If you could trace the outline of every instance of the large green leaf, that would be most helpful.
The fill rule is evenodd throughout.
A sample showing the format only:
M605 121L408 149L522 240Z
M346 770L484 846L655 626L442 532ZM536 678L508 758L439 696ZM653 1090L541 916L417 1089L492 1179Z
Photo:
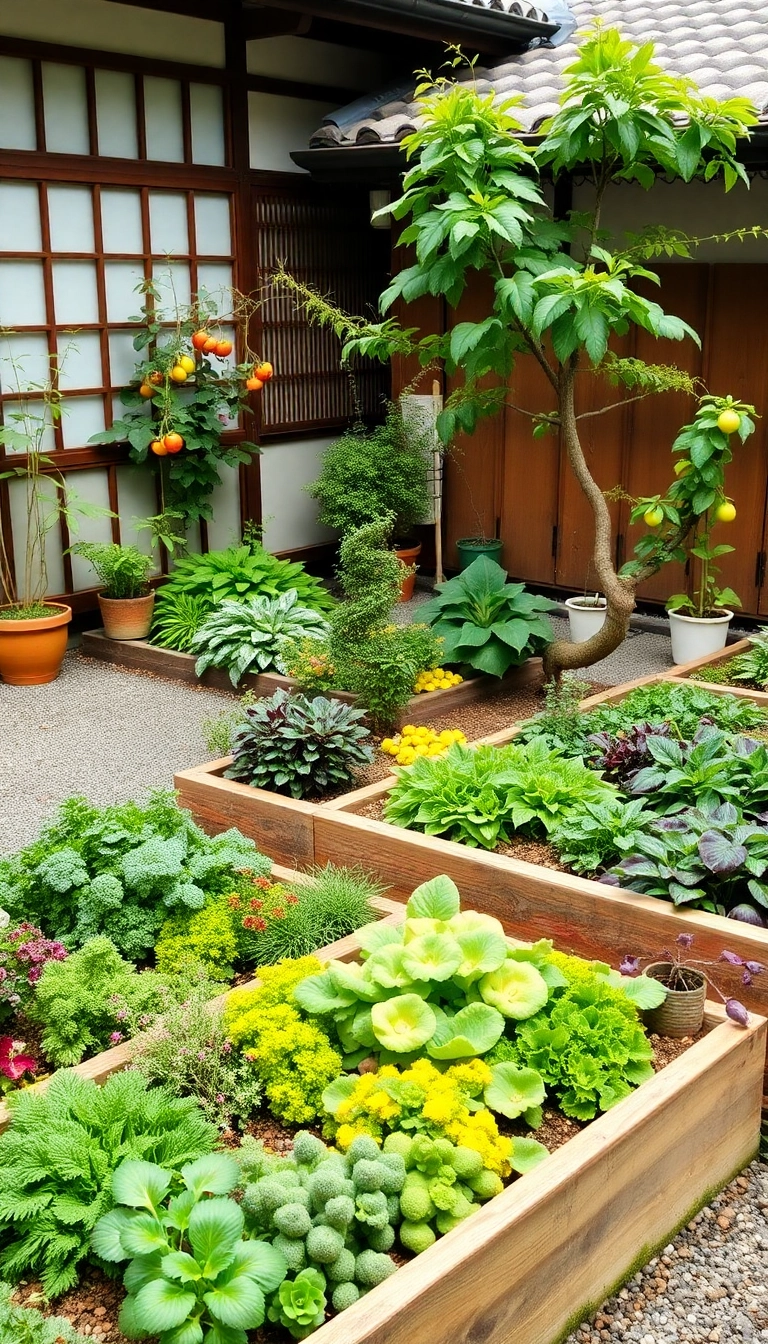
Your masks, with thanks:
M136 1211L124 1209L113 1209L98 1220L91 1234L91 1246L95 1253L102 1259L113 1262L124 1260L129 1253L124 1250L122 1243L122 1235L132 1220L139 1216Z
M373 1029L380 1044L386 1049L401 1054L419 1049L429 1041L435 1030L437 1020L433 1009L417 994L397 995L383 1003L374 1004L371 1010Z
M265 1314L264 1294L255 1281L249 1277L241 1275L228 1283L224 1283L204 1295L204 1300L214 1318L223 1324L231 1327L245 1329L255 1329L263 1323Z
M406 906L406 913L408 917L412 916L443 920L448 920L460 912L460 895L458 889L452 879L445 875L440 875L422 884L414 890Z
M339 1106L351 1096L357 1084L358 1075L345 1074L335 1079L327 1085L322 1094L322 1102L324 1110L331 1115L335 1115Z
M156 1164L128 1158L119 1165L112 1176L112 1191L116 1203L152 1211L157 1208L167 1193L171 1183L171 1174Z
M505 1023L501 1013L483 1003L471 1003L451 1017L446 1014L439 1019L433 1036L427 1045L427 1053L433 1058L441 1060L468 1058L484 1054L494 1046L502 1035Z
M547 1148L535 1139L530 1138L514 1137L513 1142L513 1150L511 1160L512 1169L520 1174L525 1174L545 1160L549 1155Z
M226 1195L236 1187L241 1177L239 1165L233 1158L223 1153L214 1153L202 1157L194 1162L187 1164L181 1168L181 1175L187 1188L198 1198L204 1194Z
M162 1223L151 1214L141 1213L125 1227L121 1235L122 1246L130 1256L147 1256L168 1251L170 1244Z
M541 1105L545 1097L545 1086L542 1078L536 1069L519 1067L511 1062L502 1062L491 1066L492 1080L484 1089L483 1099L489 1108L511 1119L515 1119L533 1108ZM516 1148L518 1140L514 1141Z
M265 1294L274 1291L284 1279L287 1271L285 1258L280 1250L268 1243L258 1240L242 1241L236 1248L233 1261L222 1277L226 1280L245 1273L255 1281Z
M205 1278L214 1277L229 1265L233 1259L235 1247L242 1234L244 1219L240 1206L231 1199L216 1197L198 1203L193 1210L189 1222L189 1239L196 1258L200 1262Z
M148 1283L138 1292L133 1300L133 1316L140 1329L151 1335L180 1326L195 1308L196 1296L181 1283L161 1278Z

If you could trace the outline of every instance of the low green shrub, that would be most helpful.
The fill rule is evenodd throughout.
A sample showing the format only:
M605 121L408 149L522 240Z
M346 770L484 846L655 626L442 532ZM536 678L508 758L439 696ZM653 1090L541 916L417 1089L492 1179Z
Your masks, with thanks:
M88 1344L88 1338L74 1329L65 1317L44 1315L31 1301L22 1306L12 1303L13 1286L0 1281L0 1338L4 1344Z
M260 966L275 964L283 959L303 957L354 932L376 916L370 903L373 897L383 895L383 888L360 867L340 867L330 863L314 869L289 892L281 885L277 897L259 908L250 908L250 901L243 901L239 916L239 937L240 956L247 965Z
M257 787L303 799L319 797L348 787L353 779L355 769L369 763L373 754L368 742L369 730L362 725L363 713L340 701L317 696L312 699L300 693L289 693L279 688L272 697L259 700L245 709L245 720L233 735L233 762L225 771L225 777Z
M153 559L139 550L136 546L107 543L78 542L69 549L71 553L80 556L93 566L102 589L102 596L108 599L131 599L149 593L148 578L153 566Z
M122 954L137 961L150 952L162 923L174 909L201 909L209 897L233 889L239 868L268 873L272 864L256 850L255 843L234 830L209 838L176 803L172 793L155 792L144 805L133 802L98 808L79 796L65 801L34 843L0 861L0 906L10 913L11 919L32 921L71 950L100 935L107 935Z
M113 1206L112 1174L125 1158L144 1159L173 1169L212 1151L217 1137L215 1128L206 1122L193 1099L179 1099L163 1088L150 1089L137 1072L129 1071L112 1075L102 1087L69 1071L56 1074L45 1091L23 1090L10 1097L11 1125L0 1137L0 1274L14 1283L24 1277L39 1277L45 1294L53 1299L78 1283L80 1264L91 1255L90 1236L99 1218Z

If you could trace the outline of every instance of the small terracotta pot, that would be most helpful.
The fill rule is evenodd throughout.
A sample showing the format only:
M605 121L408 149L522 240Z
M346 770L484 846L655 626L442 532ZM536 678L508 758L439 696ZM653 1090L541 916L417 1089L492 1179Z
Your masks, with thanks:
M421 542L409 547L395 548L395 554L404 566L413 568L413 572L405 576L401 581L400 602L407 602L413 597L416 571L416 562L422 550Z
M107 637L116 641L128 641L146 638L149 633L152 621L155 594L152 592L147 595L133 598L109 599L98 593L98 599L105 633Z
M646 1027L650 1032L676 1039L697 1035L703 1024L707 986L703 975L692 969L684 968L686 978L691 985L689 989L667 989L666 999L658 1008L644 1011L643 1018ZM645 971L646 975L665 984L673 967L671 963L662 962L649 965Z
M5 683L13 685L33 685L51 682L58 676L66 649L69 624L72 618L72 610L67 605L45 604L50 607L51 616L27 620L3 619L0 607L0 676Z

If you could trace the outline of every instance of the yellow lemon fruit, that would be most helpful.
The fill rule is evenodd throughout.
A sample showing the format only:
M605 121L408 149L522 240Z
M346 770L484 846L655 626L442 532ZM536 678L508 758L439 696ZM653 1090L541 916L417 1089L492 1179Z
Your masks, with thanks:
M741 419L740 415L734 409L725 409L720 414L717 421L717 426L724 434L729 435L739 430Z
M182 383L186 381L188 376L187 372L180 363L173 366L170 372L170 378L177 383Z
M193 373L195 369L195 362L189 355L182 355L178 361L178 366L182 368L187 374Z
M654 528L659 526L663 520L664 516L663 510L658 506L654 506L645 511L643 517L646 524L649 528Z
M725 522L732 522L736 516L736 509L732 502L728 501L724 501L717 509L715 515L718 521Z

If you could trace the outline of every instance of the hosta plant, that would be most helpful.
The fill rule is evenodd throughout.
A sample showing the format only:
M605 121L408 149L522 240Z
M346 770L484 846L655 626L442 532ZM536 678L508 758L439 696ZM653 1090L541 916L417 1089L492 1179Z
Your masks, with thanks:
M119 1317L119 1329L131 1340L155 1335L161 1344L247 1344L246 1330L259 1328L266 1316L266 1295L276 1290L286 1276L286 1261L278 1249L265 1242L243 1239L244 1215L237 1201L228 1197L239 1181L240 1170L233 1157L218 1152L184 1165L178 1173L147 1161L127 1159L112 1175L112 1195L116 1207L99 1220L92 1233L92 1245L96 1254L106 1262L131 1261L123 1277L127 1292Z
M768 747L756 739L739 736L731 739L710 725L703 724L691 742L678 742L658 737L649 737L646 744L652 762L634 774L627 783L627 789L632 795L647 796L652 809L669 815L681 811L688 806L710 808L729 800L751 815L759 815L768 804Z
M393 824L492 850L519 830L534 834L548 834L565 819L575 804L604 802L615 796L614 786L602 780L578 759L569 759L548 748L544 740L537 739L523 745L466 747L456 744L442 757L421 757L398 771L398 779L385 804L385 818Z
M255 597L246 602L225 599L210 613L191 641L191 650L199 655L194 668L199 677L211 666L228 670L232 684L236 687L246 673L258 673L274 669L283 641L311 638L323 638L329 628L327 622L318 612L301 605L296 590L291 590L276 597Z
M342 702L318 696L313 698L279 689L272 697L263 699L245 709L245 721L234 733L232 763L225 772L226 777L297 798L319 797L349 785L356 769L369 763L374 755L368 743L369 730L362 725L363 713Z
M254 540L246 544L204 554L184 556L176 560L169 580L157 592L151 640L170 648L186 649L189 645L173 642L177 627L181 638L188 639L190 626L199 613L198 629L206 615L223 600L247 602L256 597L277 597L291 590L296 591L301 604L321 612L330 611L334 605L332 597L320 580L306 573L302 564L279 559ZM181 612L186 618L179 628L174 623ZM182 597L189 600L181 605Z
M435 634L443 639L443 658L448 663L469 665L478 671L502 677L508 669L541 652L554 638L552 628L544 613L554 608L554 603L543 597L525 591L523 583L507 583L507 572L486 556L480 556L460 574L441 586L437 596L421 609L420 616L431 624Z
M743 821L738 809L732 803L723 803L714 808L692 808L672 816L659 817L636 835L634 843L611 869L598 880L604 883L671 900L674 904L725 914L744 903L753 903L768 909L768 825Z

